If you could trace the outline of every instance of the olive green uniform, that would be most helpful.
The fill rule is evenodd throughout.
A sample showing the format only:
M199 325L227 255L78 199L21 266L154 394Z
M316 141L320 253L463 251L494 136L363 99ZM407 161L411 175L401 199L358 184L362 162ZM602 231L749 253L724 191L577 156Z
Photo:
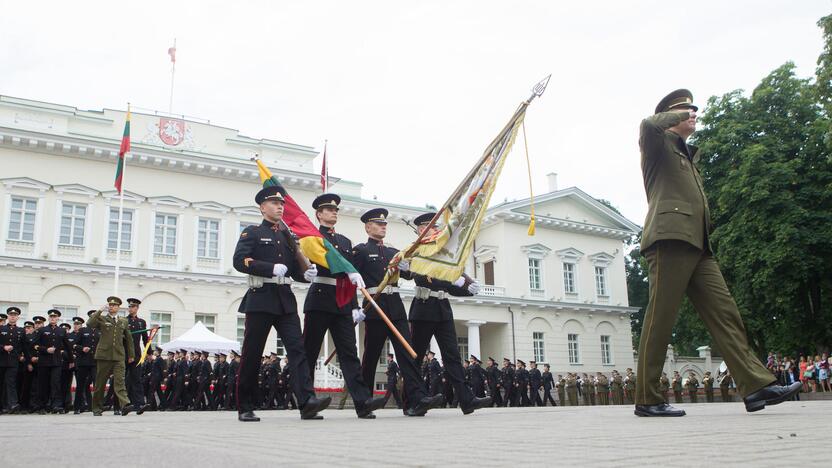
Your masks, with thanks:
M688 391L689 397L691 403L697 403L697 396L699 386L699 382L695 377L691 376L688 380L685 385Z
M705 392L706 402L714 402L714 396L713 379L709 374L703 378L702 384Z
M683 396L682 392L683 388L681 381L681 377L678 376L673 379L672 383L672 387L674 395L674 399L675 403L684 403Z
M609 405L609 381L607 377L602 374L597 377L597 386L596 384L598 400L599 404L604 406Z
M635 398L636 382L637 382L635 373L629 373L626 378L624 384L625 395L627 400L627 404L634 404Z
M615 405L623 405L623 382L622 378L619 374L615 374L612 379L611 388L613 403Z
M111 373L113 375L115 394L123 408L130 403L126 392L125 381L125 362L127 358L135 359L133 343L130 333L127 319L122 317L112 317L108 314L102 316L102 311L100 310L91 316L87 323L88 327L100 330L100 338L96 348L95 356L96 364L96 377L92 405L93 412L100 412L107 379Z
M565 380L565 384L566 392L570 406L578 406L577 383L576 378L572 376L568 376Z
M560 406L566 406L566 400L565 391L566 381L564 378L560 378L556 384L557 388L558 397Z
M659 390L664 399L664 401L667 401L667 393L670 388L670 383L667 377L663 375L660 379L659 384Z
M688 112L660 112L642 121L640 131L641 166L648 203L648 210L642 235L641 250L648 263L649 301L645 314L639 348L637 372L641 377L636 392L636 404L653 405L664 401L659 388L659 379L665 359L667 345L676 320L683 295L687 294L735 377L740 394L746 396L774 382L773 377L756 357L748 344L744 326L736 305L726 285L718 265L712 254L708 237L710 226L710 213L700 174L695 165L698 161L698 149L685 143L682 137L667 130L690 118Z
M723 377L720 383L720 387L721 397L723 402L730 402L734 400L730 392L730 387L732 383L732 378L730 374Z

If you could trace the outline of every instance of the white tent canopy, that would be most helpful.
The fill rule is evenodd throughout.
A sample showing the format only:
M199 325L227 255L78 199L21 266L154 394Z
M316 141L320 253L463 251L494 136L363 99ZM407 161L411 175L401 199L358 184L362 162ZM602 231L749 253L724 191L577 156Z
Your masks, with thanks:
M232 351L240 352L240 345L237 341L227 339L212 332L199 320L192 328L176 339L161 345L161 348L165 351L174 351L182 349L189 351L203 351L211 353L227 352Z

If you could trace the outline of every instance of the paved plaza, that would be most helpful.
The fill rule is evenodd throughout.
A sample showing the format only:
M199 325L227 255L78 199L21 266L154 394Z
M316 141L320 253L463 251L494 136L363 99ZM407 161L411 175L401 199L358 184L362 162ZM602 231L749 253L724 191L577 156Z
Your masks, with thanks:
M301 421L296 411L260 411L261 423L238 423L234 412L166 412L122 417L109 414L95 419L92 415L0 416L1 435L18 448L5 451L1 461L4 467L60 466L235 467L263 465L282 466L508 466L512 465L539 466L588 465L595 466L705 466L715 463L725 466L784 466L794 461L795 454L821 440L819 435L828 432L832 408L832 401L786 402L754 414L747 414L741 403L685 404L688 416L681 418L647 419L634 417L631 406L485 409L464 417L458 409L433 410L425 418L406 418L397 410L377 410L377 420L358 420L352 410L326 410L324 421Z

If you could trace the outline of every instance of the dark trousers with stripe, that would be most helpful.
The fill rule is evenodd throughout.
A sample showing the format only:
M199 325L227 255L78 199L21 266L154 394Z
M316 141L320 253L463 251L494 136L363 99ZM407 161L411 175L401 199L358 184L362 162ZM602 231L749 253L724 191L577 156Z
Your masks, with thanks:
M246 314L244 336L239 373L236 390L237 400L237 407L239 412L253 411L257 404L256 395L258 384L257 380L263 352L268 335L272 328L276 330L282 341L287 353L290 369L293 376L292 383L294 393L301 405L314 395L313 381L310 377L306 354L303 343L298 313L279 315L256 312L250 312Z
M465 383L464 373L459 352L457 337L453 320L437 321L411 321L414 350L417 354L417 362L419 366L430 344L431 337L435 337L440 350L445 370L452 385L457 400L462 407L468 406L474 397L470 389Z
M306 353L307 372L310 379L314 377L315 367L327 329L332 336L339 362L347 388L354 402L357 406L362 404L373 396L361 373L361 365L357 353L354 323L351 315L310 310L305 312L304 322L303 341ZM292 370L293 379L299 375ZM289 359L291 365L291 355Z
M427 396L427 389L420 375L419 368L414 361L383 320L370 319L364 321L365 326L364 349L362 361L362 373L364 381L369 385L373 385L377 366L383 350L385 340L389 339L393 346L396 358L404 383L404 403L408 408L414 406L423 398ZM411 342L410 329L406 320L397 320L392 323L407 342ZM397 407L402 405L394 385L388 384L388 392L395 392Z

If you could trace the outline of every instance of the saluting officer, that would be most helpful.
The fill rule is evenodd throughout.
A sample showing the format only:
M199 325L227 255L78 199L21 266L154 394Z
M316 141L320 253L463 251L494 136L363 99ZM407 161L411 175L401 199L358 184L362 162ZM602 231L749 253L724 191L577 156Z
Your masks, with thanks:
M367 210L360 218L368 235L367 242L354 246L352 253L353 264L360 273L369 293L377 296L376 301L405 340L411 342L410 330L403 302L399 294L398 284L389 284L381 291L377 290L384 277L391 260L399 251L383 242L386 236L388 210L381 208ZM441 405L443 398L441 394L430 397L415 362L373 307L369 307L365 298L363 306L366 311L364 345L364 353L362 359L362 377L371 390L375 379L376 368L385 343L388 338L394 349L397 361L392 361L402 376L404 384L404 402L406 406L405 414L412 416L423 416L429 409ZM402 261L397 265L403 278L410 279L408 261ZM395 397L398 407L403 406L394 385Z
M13 306L6 309L7 319L7 324L0 326L0 383L5 391L4 405L2 409L9 413L14 414L21 410L18 397L18 373L20 365L25 361L24 349L25 343L25 329L16 325L21 312L19 308Z
M102 416L102 401L108 377L112 374L114 394L121 406L121 415L125 416L135 409L128 400L125 383L125 365L135 360L133 341L130 335L128 320L118 316L119 309L122 304L122 300L115 296L109 296L107 300L108 314L102 315L103 308L95 312L87 321L88 327L100 330L100 338L95 351L96 367L96 375L92 405L93 416Z
M682 416L686 413L667 404L659 389L659 378L665 360L666 348L678 314L683 295L688 296L723 355L737 382L739 392L743 395L747 412L757 411L789 399L801 389L800 382L789 386L779 386L751 349L740 314L713 255L709 237L711 224L708 203L700 173L696 166L699 160L698 149L685 141L695 132L697 115L691 92L681 88L664 97L656 107L654 115L641 121L640 133L641 165L648 206L640 250L647 260L651 296L645 314L639 348L638 373L641 377L637 385L635 414L639 416Z
M39 412L44 415L47 405L52 413L64 413L64 396L61 391L61 375L64 359L73 360L71 353L65 357L64 351L72 348L67 338L67 331L58 325L58 320L61 315L60 311L56 309L48 310L49 324L38 329L33 340L33 348L38 358L38 384L40 391L39 404L40 402Z
M416 284L414 299L411 304L409 317L412 328L414 349L418 355L417 359L421 360L430 343L432 336L436 338L448 377L453 386L460 408L464 414L469 414L477 409L492 406L492 397L476 398L465 384L454 321L452 308L448 296L472 296L479 292L480 285L476 281L470 282L463 276L452 282L440 280L426 276L411 274ZM426 230L435 213L426 213L415 218L414 222L417 226L420 234ZM437 232L435 227L431 227L431 231L427 235L432 235Z
M362 376L361 364L357 352L354 324L363 320L365 316L354 297L346 305L340 306L336 297L338 281L349 281L354 287L366 287L361 274L356 272L333 274L329 269L312 265L303 276L312 283L305 298L304 309L304 342L308 367L310 376L314 376L315 367L327 329L331 334L336 350L346 386L353 400L358 417L364 419L372 419L376 417L372 412L383 407L385 402L384 397L374 398L368 384ZM335 232L341 198L337 194L326 193L317 197L311 205L315 209L321 235L348 261L352 261L352 243L348 238Z
M256 405L257 379L261 356L270 330L274 328L283 341L295 379L293 389L301 408L301 419L322 419L317 413L325 409L331 402L331 397L316 399L302 338L296 300L291 288L291 278L302 280L302 268L296 257L297 244L281 222L284 208L284 195L281 187L272 186L261 189L254 198L264 218L262 224L247 227L241 234L236 247L233 260L235 269L249 275L250 285L238 309L246 315L243 345L237 388L237 408L239 421L260 421L253 411Z

